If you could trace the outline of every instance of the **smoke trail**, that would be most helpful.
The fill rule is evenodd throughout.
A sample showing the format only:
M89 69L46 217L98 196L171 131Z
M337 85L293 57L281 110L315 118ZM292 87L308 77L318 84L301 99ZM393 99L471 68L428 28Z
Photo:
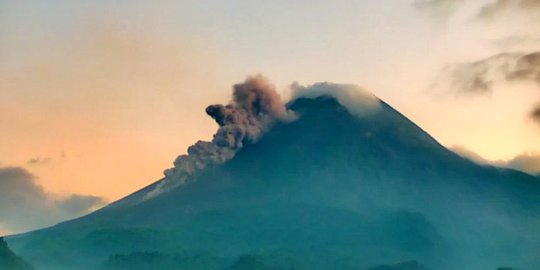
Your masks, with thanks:
M206 108L206 113L216 121L219 127L211 142L199 141L188 148L187 155L180 155L174 162L174 167L164 171L165 179L153 190L146 195L145 200L184 184L197 171L210 165L221 164L232 158L238 150L242 148L246 143L254 143L277 121L288 121L294 118L294 114L286 109L274 87L261 74L253 77L248 77L245 82L234 85L232 101L226 105L211 105Z

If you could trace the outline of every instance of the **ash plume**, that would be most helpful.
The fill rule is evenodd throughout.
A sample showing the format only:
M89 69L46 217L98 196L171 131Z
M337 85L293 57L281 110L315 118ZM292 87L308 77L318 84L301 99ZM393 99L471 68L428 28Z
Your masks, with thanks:
M293 113L287 110L275 88L268 80L260 75L248 77L244 82L234 85L232 99L228 105L217 104L206 107L206 113L215 120L219 127L213 137L212 141L199 141L188 148L187 154L178 156L174 162L174 167L164 171L165 179L153 190L146 195L145 200L184 184L196 172L210 165L222 164L232 158L238 150L246 144L254 143L277 121L289 121L295 118Z

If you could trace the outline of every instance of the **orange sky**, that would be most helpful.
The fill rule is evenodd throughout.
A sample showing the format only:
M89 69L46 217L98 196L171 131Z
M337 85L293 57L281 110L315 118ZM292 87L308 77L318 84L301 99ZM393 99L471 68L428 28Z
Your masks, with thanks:
M24 166L36 174L47 190L56 193L70 193L97 194L110 198L118 198L160 178L164 169L170 166L175 157L185 151L186 147L196 140L210 138L214 128L211 120L205 116L204 109L209 102L221 102L226 96L218 91L218 69L223 65L218 52L209 51L207 44L200 45L195 41L188 42L169 37L143 35L104 25L100 25L83 33L61 47L50 47L18 63L21 69L9 69L4 66L4 80L0 80L0 126L6 127L1 136L0 145L3 155L0 159L3 165ZM28 164L29 159L42 159L36 164Z
M227 102L232 83L240 82L248 75L260 72L269 77L286 97L286 86L294 81L306 84L321 81L358 84L370 90L412 119L446 145L461 144L489 159L508 159L527 151L540 152L539 128L526 117L527 112L540 97L535 85L503 86L488 97L464 98L430 92L428 88L440 69L447 63L472 60L497 52L491 41L502 35L502 27L463 23L435 25L423 18L405 2L384 0L332 5L324 2L302 3L255 4L239 1L227 5L203 1L164 1L154 5L144 1L133 1L131 5L101 2L92 5L62 1L46 6L38 1L5 1L0 6L0 59L0 154L0 166L23 166L38 176L39 182L47 191L60 194L79 193L103 196L110 200L119 198L160 178L164 169L172 166L172 161L190 145L200 139L209 139L217 126L203 113L207 104ZM26 162L35 157L43 161L33 165Z

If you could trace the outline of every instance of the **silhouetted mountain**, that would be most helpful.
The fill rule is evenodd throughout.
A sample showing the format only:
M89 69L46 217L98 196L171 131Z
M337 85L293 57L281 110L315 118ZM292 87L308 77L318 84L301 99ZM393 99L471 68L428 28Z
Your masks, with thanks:
M199 260L203 263L208 258L224 258L224 263L215 269L269 269L292 266L296 269L361 269L395 262L417 260L431 269L495 269L502 265L513 265L525 269L540 269L538 250L540 243L540 185L537 178L517 171L475 164L454 154L405 117L383 102L378 110L358 117L332 97L322 96L315 98L298 98L287 106L299 115L296 121L277 124L256 143L246 145L228 163L208 167L194 174L188 183L149 199L144 197L158 184L152 185L90 215L46 229L8 239L13 248L42 269L94 269L105 262L109 265L143 255L165 261L171 259L158 254L173 254L197 251L207 255ZM136 254L118 258L113 254Z
M15 254L11 251L2 237L0 237L0 269L3 270L33 270L33 267Z

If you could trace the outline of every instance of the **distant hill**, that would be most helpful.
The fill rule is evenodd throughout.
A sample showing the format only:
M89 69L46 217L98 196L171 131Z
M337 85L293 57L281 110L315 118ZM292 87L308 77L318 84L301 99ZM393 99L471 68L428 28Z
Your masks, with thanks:
M0 239L0 270L32 270L34 269L31 265L27 263L10 250L7 244L1 236Z
M529 270L540 269L540 183L537 178L518 171L476 164L451 152L411 121L381 100L379 110L366 114L356 114L331 95L300 97L288 103L288 108L298 115L295 121L277 123L255 143L246 144L233 158L224 164L209 166L195 173L182 185L153 197L146 197L158 184L154 184L90 215L35 232L9 238L10 246L41 270L75 269L92 270L104 265L110 269L137 269L137 261L141 259L164 264L161 270L184 269L177 264L194 257L178 257L173 254L204 254L191 263L203 263L210 269L329 269L358 270L380 265L379 269L433 269L441 270L492 269L507 265ZM419 263L392 265L414 260Z

